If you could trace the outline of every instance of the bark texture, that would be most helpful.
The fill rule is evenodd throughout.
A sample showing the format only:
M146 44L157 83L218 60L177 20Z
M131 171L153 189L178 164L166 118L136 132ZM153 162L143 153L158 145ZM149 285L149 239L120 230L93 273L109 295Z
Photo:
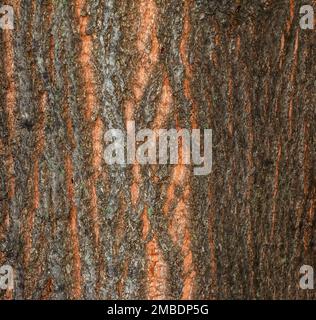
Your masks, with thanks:
M273 0L75 0L6 0L15 10L15 30L0 30L0 265L9 264L14 267L16 283L14 291L0 292L1 298L30 299L223 299L231 298L260 299L316 298L316 292L299 289L299 269L304 263L316 267L316 233L315 226L316 176L315 113L316 35L315 30L301 30L299 26L299 8L307 1ZM135 120L137 128L213 128L213 172L207 176L193 176L191 165L150 166L131 165L124 167L106 165L103 159L104 132L110 128L124 129L127 120Z

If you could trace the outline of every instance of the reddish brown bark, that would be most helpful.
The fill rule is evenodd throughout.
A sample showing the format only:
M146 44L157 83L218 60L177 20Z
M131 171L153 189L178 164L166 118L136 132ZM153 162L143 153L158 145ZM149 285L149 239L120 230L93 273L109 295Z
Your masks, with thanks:
M0 264L11 264L15 270L16 283L13 292L0 292L1 299L226 299L230 298L261 299L315 298L315 292L299 289L300 265L307 264L316 267L315 200L315 66L315 30L301 30L299 24L301 0L257 1L123 0L29 1L7 0L6 4L14 6L15 30L0 30L0 159ZM136 162L125 167L107 165L103 159L105 131L111 128L126 129L126 122L135 121L136 129L185 128L213 128L213 170L209 176L194 176L192 165L141 165Z

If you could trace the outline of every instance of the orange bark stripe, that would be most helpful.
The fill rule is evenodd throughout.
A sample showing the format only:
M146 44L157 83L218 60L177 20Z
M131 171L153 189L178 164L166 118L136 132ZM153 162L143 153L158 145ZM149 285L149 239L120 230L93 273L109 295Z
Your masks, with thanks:
M13 140L14 134L15 122L15 118L14 114L16 102L16 88L14 78L14 66L15 68L14 59L14 55L13 40L12 31L8 30L3 30L3 36L5 52L5 59L4 70L8 80L8 86L6 92L5 98L6 104L6 108L8 123L9 144L11 144ZM8 196L11 201L14 196L15 192L14 164L13 156L11 152L8 157L8 173L9 177L8 182Z
M158 106L156 115L154 120L153 129L157 129L162 128L163 125L166 120L167 117L171 110L170 111L173 100L172 95L172 90L170 86L170 82L167 74L165 72L164 76L163 85L161 94L161 98Z
M293 59L292 68L291 72L290 79L291 88L293 88L296 77L297 67L298 57L299 37L299 30L297 30L296 33L294 46ZM289 128L289 136L291 139L292 133L292 126L293 118L292 120L293 114L293 101L294 91L290 93L290 98L288 114Z
M156 237L154 236L153 240L147 243L146 247L146 251L148 259L148 264L147 271L148 269L147 290L147 299L152 300L161 300L167 298L167 289L166 287L168 270L167 265L163 258L161 250L159 247Z
M86 4L86 0L76 0L76 13L79 24L79 33L81 41L81 49L79 59L83 73L83 79L85 94L85 116L88 123L92 120L91 118L97 108L97 103L94 72L92 63L93 45L93 37L86 34L86 31L88 23L88 16L82 16L82 11ZM104 126L101 118L99 116L94 122L91 129L92 143L92 162L93 174L88 182L91 192L90 204L91 208L90 212L91 216L94 242L96 250L95 254L100 267L102 264L100 260L100 232L99 219L98 200L96 186L96 181L99 177L101 168L103 147L102 140ZM99 266L99 277L102 271ZM97 292L100 289L96 288Z
M94 75L91 58L93 49L93 40L91 35L86 35L86 30L88 23L88 16L82 16L81 14L86 2L85 0L77 0L75 5L77 18L79 22L79 33L81 41L81 49L79 59L82 68L86 102L86 115L87 119L90 119L96 105L95 91L94 82Z
M147 298L152 300L155 299L167 299L167 290L166 286L167 282L167 265L160 250L156 239L156 235L154 235L154 240L152 240L146 244L147 264ZM154 130L161 128L167 117L170 112L170 108L173 101L172 96L172 92L168 76L165 72L164 77L160 101L157 110L153 125ZM146 206L144 210L142 219L143 221L143 239L145 242L150 230L150 222L148 218L148 210Z
M276 216L277 198L279 186L279 169L282 152L282 144L280 139L278 146L278 151L276 163L275 175L274 179L273 198L272 217L272 221L271 226L272 224L271 231L270 240L272 241L274 236L276 220Z
M134 96L134 100L128 100L125 104L124 110L126 122L134 120L134 112L143 95L153 69L158 59L159 47L156 30L156 25L157 8L154 0L149 0L149 1L141 0L139 6L140 25L138 33L138 38L136 44L141 59L139 60L133 81L132 91ZM131 188L132 206L136 206L139 196L139 185L141 181L140 169L138 165L135 163L132 170L133 180ZM147 53L146 48L149 40L151 44L151 49L149 53Z
M290 16L287 22L287 29L286 27L287 34L289 32L292 25L295 13L295 0L290 0Z
M183 299L191 299L192 297L195 274L192 260L191 243L188 220L189 218L188 200L190 196L190 188L189 181L190 171L180 160L180 164L176 165L173 171L171 181L167 191L167 196L163 210L164 214L167 215L170 213L171 205L176 201L178 202L174 211L171 223L169 226L169 233L174 241L181 249L184 258L183 269L184 285L181 297ZM180 198L175 197L175 192L176 188L184 185L184 192ZM182 144L179 145L179 159L182 154Z
M159 45L157 37L156 24L157 8L154 0L141 0L139 6L140 26L138 32L138 37L136 43L140 58L137 64L137 68L134 76L132 90L134 96L134 100L128 100L125 104L125 120L130 121L134 119L134 112L135 108L140 101L143 95L153 69L158 60L159 49ZM151 46L149 54L146 49L149 42Z
M71 293L71 298L75 299L79 299L82 295L82 290L81 285L82 281L81 274L81 267L80 250L77 220L77 208L74 202L74 188L72 180L73 178L73 165L72 160L69 154L67 152L65 159L66 184L67 192L67 196L69 200L70 204L69 221L70 235L70 239L72 247L72 259L73 267L72 265L73 279L73 283Z
M198 109L197 105L192 96L191 88L190 87L193 76L193 72L189 60L187 50L188 52L188 47L190 34L191 30L190 20L189 18L190 8L192 4L192 0L186 0L184 4L184 21L182 37L180 45L180 54L183 64L185 68L185 77L183 85L184 89L184 94L187 99L192 102L192 109L191 118L192 128L198 128L197 119L197 115Z
M142 218L143 224L143 231L142 229L143 240L147 240L146 239L149 233L150 229L150 222L148 218L148 209L146 206L143 212Z

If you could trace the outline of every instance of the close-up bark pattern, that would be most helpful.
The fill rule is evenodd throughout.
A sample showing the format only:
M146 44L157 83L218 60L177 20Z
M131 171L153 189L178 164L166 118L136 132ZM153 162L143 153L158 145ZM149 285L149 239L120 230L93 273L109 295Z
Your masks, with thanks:
M308 1L316 10L316 1L282 0L8 0L0 2L14 7L14 30L0 30L0 265L8 264L14 268L15 285L13 290L0 291L0 299L315 299L316 291L299 289L300 267L305 264L316 267L316 242L315 215L316 193L316 145L315 141L316 105L316 30L301 30L299 8ZM213 166L210 175L194 176L192 165L107 165L103 156L105 146L104 133L111 128L126 130L126 121L135 121L136 129L183 128L213 129Z

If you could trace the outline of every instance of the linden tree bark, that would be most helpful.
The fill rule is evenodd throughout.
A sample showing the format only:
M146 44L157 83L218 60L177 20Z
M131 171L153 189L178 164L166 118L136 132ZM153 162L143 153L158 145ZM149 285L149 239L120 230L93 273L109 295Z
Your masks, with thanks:
M15 272L15 290L0 291L1 298L24 299L258 299L315 298L315 291L299 289L300 267L304 264L316 267L315 188L315 73L315 30L301 30L299 9L306 1L282 0L215 1L207 0L73 0L5 0L0 2L14 8L14 30L0 30L0 265L11 265ZM194 176L191 165L146 165L108 166L103 159L104 133L111 128L125 129L127 121L135 121L136 129L183 128L213 129L213 169L210 175Z

